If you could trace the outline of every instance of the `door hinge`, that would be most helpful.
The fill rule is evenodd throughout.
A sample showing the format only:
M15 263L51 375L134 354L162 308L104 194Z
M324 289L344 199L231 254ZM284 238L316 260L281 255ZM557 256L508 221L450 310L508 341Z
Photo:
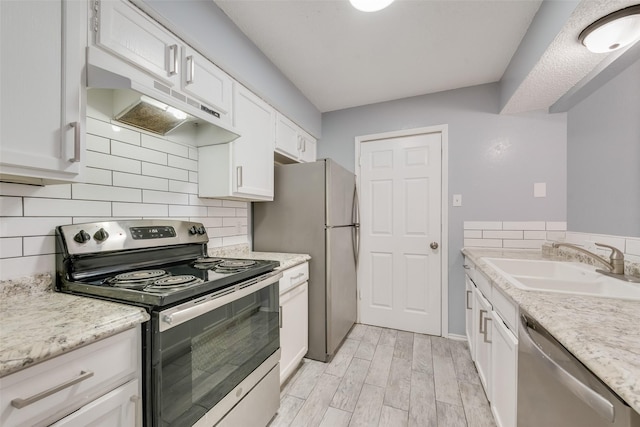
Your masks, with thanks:
M93 31L97 33L99 28L99 8L100 4L99 0L95 0L93 4L94 13L93 24Z

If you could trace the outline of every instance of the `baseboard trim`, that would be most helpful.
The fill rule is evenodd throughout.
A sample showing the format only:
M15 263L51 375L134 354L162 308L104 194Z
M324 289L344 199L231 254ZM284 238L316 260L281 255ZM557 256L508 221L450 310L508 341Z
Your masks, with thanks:
M448 336L448 338L453 340L460 341L466 341L467 339L466 335L462 335L449 333Z

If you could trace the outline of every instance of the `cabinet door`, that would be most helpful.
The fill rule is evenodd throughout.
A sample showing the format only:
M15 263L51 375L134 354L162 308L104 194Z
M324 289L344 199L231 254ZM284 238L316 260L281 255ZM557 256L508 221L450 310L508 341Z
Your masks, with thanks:
M281 296L280 314L281 318L280 340L281 348L280 371L280 382L281 384L291 375L306 353L308 349L308 284L305 282Z
M136 380L132 380L86 405L73 413L53 424L52 427L129 427L142 425L142 414L141 407L142 403L139 382Z
M297 160L299 156L299 150L301 141L299 140L298 126L281 114L277 114L275 145L275 150L280 153L292 159Z
M475 361L480 380L485 390L487 397L491 400L491 384L490 380L491 368L491 316L492 308L488 300L482 294L477 287L474 292L475 294L473 309L474 314L475 344Z
M197 98L204 103L207 104L221 114L221 118L230 117L231 108L232 86L232 81L229 76L193 49L188 46L183 46L182 72L182 87L183 91Z
M38 183L76 180L81 172L84 146L84 92L82 74L87 36L87 2L66 1L0 1L0 61L2 65L0 111L0 174L23 177L28 182Z
M495 420L498 427L515 427L517 420L516 416L517 404L517 369L518 343L517 339L509 329L497 313L493 311L492 324L491 387L492 391L490 400Z
M123 0L100 0L99 5L99 20L96 44L101 47L151 74L156 78L171 86L179 86L180 60L180 41L158 24L154 22L133 5Z
M232 142L233 146L233 152L232 185L234 196L243 197L259 200L273 200L274 164L273 160L275 119L275 110L240 84L234 84L234 125L240 132L242 136Z
M473 321L473 315L474 289L475 287L469 276L465 274L465 310L466 334L469 346L471 356L472 360L475 360L475 331Z
M312 162L316 161L316 140L310 135L303 131L302 130L299 137L300 139L300 158L301 162Z

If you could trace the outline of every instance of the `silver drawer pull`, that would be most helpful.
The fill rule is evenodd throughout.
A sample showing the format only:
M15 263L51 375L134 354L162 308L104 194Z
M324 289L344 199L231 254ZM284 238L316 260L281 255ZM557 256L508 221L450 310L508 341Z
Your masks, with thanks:
M83 381L93 376L95 374L91 371L81 371L80 375L76 378L67 381L42 392L32 396L24 399L20 398L13 399L10 404L15 408L19 409L23 408L39 401L49 396Z
M472 306L470 306L470 297L472 293L472 291L471 290L467 290L466 293L466 308L470 310L472 309Z
M300 273L295 276L292 276L290 279L291 283L292 282L299 279L300 278L304 276L304 273Z

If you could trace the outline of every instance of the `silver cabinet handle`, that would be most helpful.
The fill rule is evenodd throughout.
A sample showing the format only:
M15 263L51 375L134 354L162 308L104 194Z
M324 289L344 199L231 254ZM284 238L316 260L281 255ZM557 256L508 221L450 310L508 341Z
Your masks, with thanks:
M576 395L580 399L601 415L605 419L613 423L615 419L615 410L613 404L604 397L575 377L555 361L542 349L538 345L529 333L529 322L525 316L521 316L521 321L519 327L519 345L523 346L538 357L557 380L564 386Z
M185 83L190 84L194 83L195 71L195 64L194 59L192 55L191 55L186 58L186 66L188 70L188 76Z
M279 308L279 328L281 329L283 326L283 306L280 305Z
M80 122L70 122L70 127L74 128L74 156L68 160L70 162L80 162L81 158L81 127Z
M299 279L300 278L304 276L304 273L300 273L295 276L290 277L290 281L292 282Z
M484 334L483 328L483 324L486 326L486 323L483 323L483 318L483 314L487 314L487 311L482 309L480 309L479 312L479 333Z
M465 264L464 263L463 268L467 270L471 269L471 267L469 265Z
M178 45L176 44L172 44L174 45L169 46L169 75L176 75L178 72Z
M81 371L79 376L73 379L67 381L42 392L27 398L16 398L11 401L11 405L16 408L19 409L23 408L39 401L49 396L74 385L83 381L93 376L95 372L89 371Z
M490 343L493 342L489 339L488 338L488 327L487 323L488 321L492 321L493 319L487 316L487 317L484 318L484 331L483 333L484 337L483 339L485 343Z
M136 395L134 395L130 397L130 401L135 405L135 426L137 427L141 427L142 425L141 408L141 397Z
M466 308L470 310L472 309L472 306L470 306L470 302L469 299L472 293L473 292L469 290L467 291L466 292Z
M237 171L236 169L237 175L237 186L238 188L242 187L242 181L243 175L242 166L237 166Z

